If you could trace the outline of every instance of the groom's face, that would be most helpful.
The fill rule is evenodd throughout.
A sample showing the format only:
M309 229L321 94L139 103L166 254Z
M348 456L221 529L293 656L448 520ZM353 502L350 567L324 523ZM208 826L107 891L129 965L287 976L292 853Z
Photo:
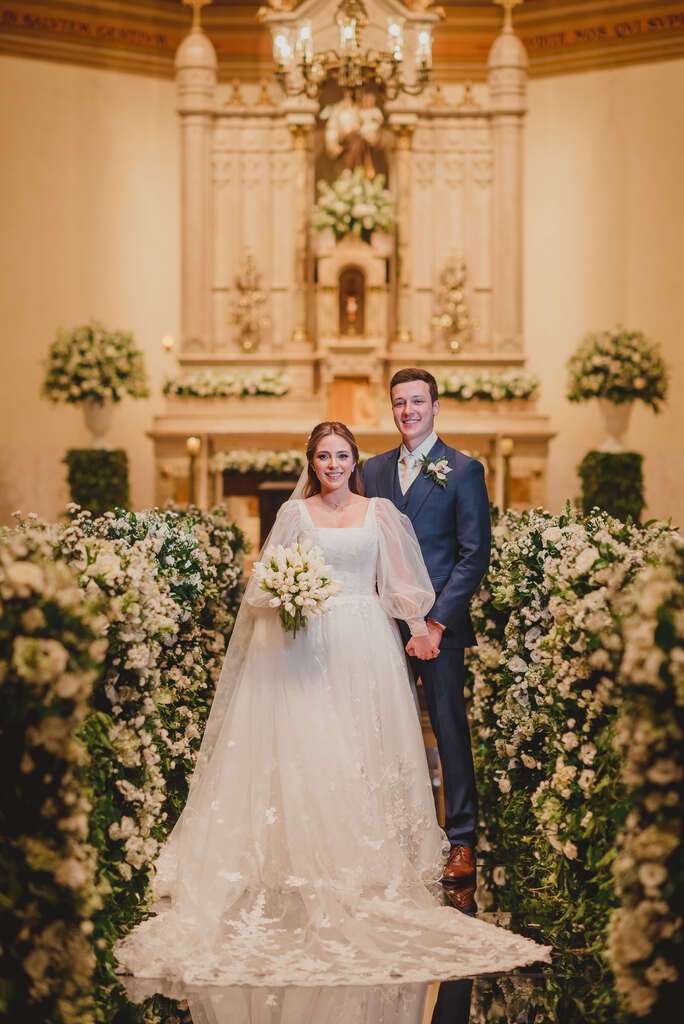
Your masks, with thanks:
M395 385L392 390L392 409L395 423L407 448L411 451L433 432L435 416L439 410L439 401L432 402L429 386L425 381L416 380Z

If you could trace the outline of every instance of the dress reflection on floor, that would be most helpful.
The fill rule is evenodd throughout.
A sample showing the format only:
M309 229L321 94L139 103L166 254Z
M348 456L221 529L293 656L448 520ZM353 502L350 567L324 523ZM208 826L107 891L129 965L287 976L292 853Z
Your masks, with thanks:
M468 1024L472 986L472 979L461 979L440 983L435 1002L435 986L422 983L388 986L329 987L259 989L246 987L213 987L183 989L182 987L126 977L122 979L131 1002L141 1002L158 991L170 998L187 1002L193 1024L339 1024L443 1024Z

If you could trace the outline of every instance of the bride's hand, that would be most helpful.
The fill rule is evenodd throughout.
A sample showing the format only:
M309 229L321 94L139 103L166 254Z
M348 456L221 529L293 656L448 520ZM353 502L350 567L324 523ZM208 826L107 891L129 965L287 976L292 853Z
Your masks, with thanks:
M429 636L412 636L405 647L408 654L421 660L432 660L438 656L439 650L435 648L433 641Z

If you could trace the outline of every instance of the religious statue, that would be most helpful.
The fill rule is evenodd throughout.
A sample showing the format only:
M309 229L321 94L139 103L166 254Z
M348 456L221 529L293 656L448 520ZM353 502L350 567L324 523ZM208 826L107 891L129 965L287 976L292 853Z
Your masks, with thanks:
M384 119L381 111L376 104L375 95L370 92L363 93L360 104L356 101L351 91L347 89L342 100L323 109L320 116L326 124L325 133L325 144L328 155L337 161L341 170L362 167L368 180L372 180L376 173L372 157L372 149L378 145L381 127Z

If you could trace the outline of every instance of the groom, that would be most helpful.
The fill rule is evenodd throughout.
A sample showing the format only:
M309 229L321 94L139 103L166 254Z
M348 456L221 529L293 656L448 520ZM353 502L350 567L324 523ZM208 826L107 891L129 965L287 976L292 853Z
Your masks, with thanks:
M421 679L441 761L444 783L445 829L452 848L441 881L457 885L475 873L475 839L477 820L477 799L468 724L464 700L464 648L477 644L468 608L470 599L488 568L491 538L489 505L482 464L445 444L434 431L434 421L439 408L437 381L429 372L414 367L395 372L390 385L393 415L403 443L397 448L368 460L364 470L365 495L385 497L411 519L437 597L426 621L437 657L433 660L418 661L405 623L399 623L414 676ZM444 479L439 478L440 467L429 469L442 460Z

